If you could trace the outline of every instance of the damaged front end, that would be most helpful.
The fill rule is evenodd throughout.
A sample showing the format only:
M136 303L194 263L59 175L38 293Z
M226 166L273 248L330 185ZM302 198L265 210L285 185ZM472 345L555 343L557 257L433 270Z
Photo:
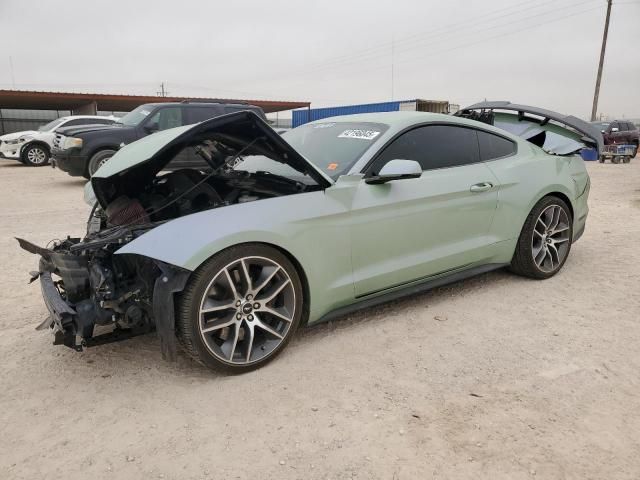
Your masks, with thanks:
M175 358L175 343L173 331L173 293L182 290L190 272L145 257L134 255L114 255L114 251L147 231L155 225L140 225L132 227L115 227L88 234L84 239L70 238L56 242L49 248L39 247L23 239L18 239L20 246L28 252L40 255L39 270L32 274L32 280L39 278L44 301L49 312L48 318L38 326L39 331L50 327L54 333L54 344L61 344L81 352L83 348L122 340L157 329L161 339L163 356L168 359Z
M44 249L24 239L17 239L24 250L40 256L39 270L32 275L33 280L39 278L45 303L51 315L38 329L53 328L56 342L81 351L85 347L107 343L156 330L159 334L163 358L175 360L176 344L174 294L183 291L191 271L157 260L157 249L151 248L136 254L125 253L122 248L156 227L182 217L200 212L283 196L316 191L330 184L330 180L289 145L261 119L252 112L237 112L196 124L162 131L125 146L94 174L85 190L85 200L93 206L84 238L67 238ZM188 159L189 168L171 168L171 161Z

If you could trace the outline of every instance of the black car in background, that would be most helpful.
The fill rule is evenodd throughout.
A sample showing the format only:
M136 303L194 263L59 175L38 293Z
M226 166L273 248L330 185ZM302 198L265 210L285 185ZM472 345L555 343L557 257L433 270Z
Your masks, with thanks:
M226 114L241 111L251 111L266 120L264 112L257 106L243 104L199 103L184 102L182 103L157 103L141 105L118 120L115 124L108 126L70 127L57 131L53 141L52 156L52 164L72 176L83 176L88 178L123 146L152 133L170 128L197 123L212 118Z

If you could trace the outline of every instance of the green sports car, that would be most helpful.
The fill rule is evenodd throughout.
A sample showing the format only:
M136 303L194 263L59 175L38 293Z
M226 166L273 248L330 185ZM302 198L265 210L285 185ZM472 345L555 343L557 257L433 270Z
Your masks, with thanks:
M261 366L281 352L301 324L316 322L501 267L531 278L544 279L555 275L566 261L572 245L584 232L590 180L578 152L584 148L602 148L602 135L588 123L550 111L502 102L486 102L466 108L454 116L415 112L374 113L330 118L306 124L280 136L252 112L238 112L193 125L162 131L124 147L95 173L85 190L85 199L94 206L83 238L69 237L46 249L19 238L21 247L42 257L37 271L49 316L38 328L52 328L55 343L79 349L157 330L164 358L175 359L178 344L203 365L226 372L241 372ZM187 156L200 160L199 167L172 170L171 162Z

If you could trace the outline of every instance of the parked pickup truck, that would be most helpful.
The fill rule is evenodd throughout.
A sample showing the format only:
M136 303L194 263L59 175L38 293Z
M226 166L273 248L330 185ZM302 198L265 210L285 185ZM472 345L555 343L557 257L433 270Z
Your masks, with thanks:
M592 122L601 130L604 139L605 145L635 145L635 152L637 153L639 142L640 133L638 127L633 122L624 120L615 120L610 122Z
M82 176L89 178L123 146L155 132L179 126L193 124L225 114L246 110L252 111L265 120L266 118L262 109L256 106L243 104L201 103L182 102L184 103L158 103L141 105L121 118L111 126L72 127L58 131L53 141L52 164L72 176Z

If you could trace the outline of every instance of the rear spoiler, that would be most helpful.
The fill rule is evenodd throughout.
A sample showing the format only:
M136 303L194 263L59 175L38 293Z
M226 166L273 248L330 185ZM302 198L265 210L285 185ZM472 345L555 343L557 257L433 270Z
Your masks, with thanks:
M545 127L552 121L570 128L579 134L579 140L583 142L585 146L595 148L600 156L604 148L604 140L600 131L593 125L577 117L563 114L541 108L517 104L506 101L485 101L468 106L453 115L477 120L493 125L495 117L496 110L509 112L516 117L519 122L533 123L539 126L538 133L549 130ZM528 139L538 136L529 131L532 137L527 137L502 125L495 125ZM553 151L549 153L560 153ZM517 130L522 132L521 128Z

